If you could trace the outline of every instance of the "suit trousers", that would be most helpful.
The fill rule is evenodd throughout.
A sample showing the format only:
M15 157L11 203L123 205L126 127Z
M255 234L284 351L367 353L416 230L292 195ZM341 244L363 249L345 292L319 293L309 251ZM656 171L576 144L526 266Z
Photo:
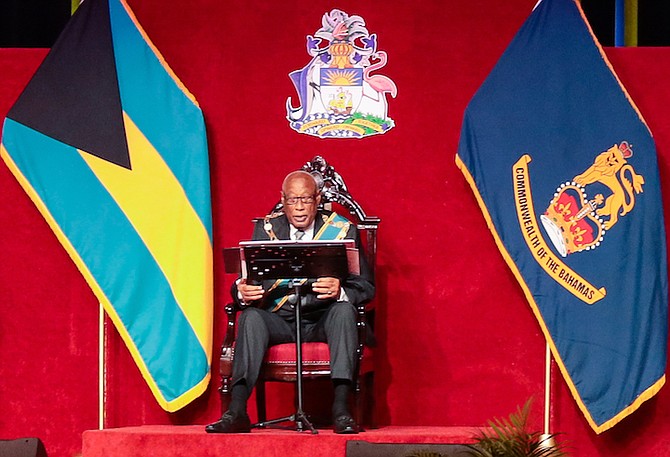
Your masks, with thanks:
M288 322L276 314L264 309L250 307L243 310L239 319L233 364L232 385L243 379L251 389L256 383L265 354L269 346L282 343L295 342L295 322ZM302 320L302 342L327 342L329 347L332 379L353 379L357 341L356 308L348 301L338 301L331 304L325 313L315 322Z

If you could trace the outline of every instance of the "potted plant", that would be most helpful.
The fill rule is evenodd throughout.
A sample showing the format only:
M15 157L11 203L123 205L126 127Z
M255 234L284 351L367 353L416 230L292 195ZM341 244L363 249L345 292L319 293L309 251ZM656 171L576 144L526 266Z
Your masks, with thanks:
M538 432L530 432L526 429L532 401L531 397L522 408L517 407L517 411L506 418L496 418L487 422L491 430L482 430L475 438L476 444L466 446L470 449L466 451L471 457L555 457L568 456L565 444L556 442L554 433L549 435Z

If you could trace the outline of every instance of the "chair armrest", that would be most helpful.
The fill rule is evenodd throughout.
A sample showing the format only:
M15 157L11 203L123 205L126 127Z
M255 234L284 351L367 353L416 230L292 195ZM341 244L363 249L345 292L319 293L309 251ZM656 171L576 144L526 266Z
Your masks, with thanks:
M225 333L221 349L221 359L222 361L226 360L231 362L233 357L233 349L236 333L236 323L237 313L239 310L238 306L234 303L229 303L223 308L226 316L226 326Z
M358 342L357 355L362 358L363 348L366 345L372 347L376 346L376 340L373 333L371 324L374 317L374 300L369 302L360 304L356 306L357 314L357 320Z
M221 409L222 413L226 411L229 405L232 386L232 369L234 353L234 343L235 339L237 314L239 307L234 303L229 303L224 308L226 325L224 338L221 348L219 370L221 378L221 386L219 390L221 398Z

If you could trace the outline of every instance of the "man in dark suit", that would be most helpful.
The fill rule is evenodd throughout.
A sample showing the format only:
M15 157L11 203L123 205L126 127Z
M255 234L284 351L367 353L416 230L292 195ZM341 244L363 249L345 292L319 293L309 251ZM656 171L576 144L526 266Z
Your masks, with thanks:
M329 346L334 398L332 410L335 433L359 433L359 428L349 410L348 404L351 393L357 341L356 316L356 305L371 300L375 290L372 277L362 254L357 228L344 218L332 212L317 210L322 198L312 174L302 171L291 172L283 181L281 196L284 213L272 214L255 225L253 240L294 239L307 241L315 239L354 239L359 250L360 274L351 274L343 280L333 277L323 277L310 280L302 286L301 311L303 341L326 341ZM233 297L243 309L238 325L233 372L230 408L218 421L205 427L208 433L237 433L250 431L250 422L246 409L247 401L256 382L265 352L270 345L295 341L295 319L294 308L297 301L289 284L270 281L259 285L247 283L245 279L239 279L233 287Z

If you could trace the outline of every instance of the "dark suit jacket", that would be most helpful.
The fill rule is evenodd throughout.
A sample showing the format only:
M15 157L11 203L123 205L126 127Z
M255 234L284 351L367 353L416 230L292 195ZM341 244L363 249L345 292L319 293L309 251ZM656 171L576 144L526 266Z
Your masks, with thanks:
M351 274L342 282L342 286L350 302L355 306L368 302L374 297L375 289L373 278L363 252L358 231L354 224L351 224L345 238L355 240L355 244L359 251L360 275ZM316 294L311 291L311 280L301 288L302 316L304 320L317 321L335 300L333 299L324 300L316 298ZM290 229L287 217L283 214L277 217L271 218L272 230L279 240L290 240ZM261 304L256 303L252 305L271 310L274 306L274 299L287 293L286 289L280 290L275 288ZM255 225L252 240L269 240L270 238L264 227L264 221L260 220ZM317 233L331 213L327 211L319 211L315 219L314 233ZM294 311L286 304L276 312L287 321L294 321ZM232 290L233 299L239 304L236 286L234 283ZM266 291L271 287L274 281L264 281L263 286Z

